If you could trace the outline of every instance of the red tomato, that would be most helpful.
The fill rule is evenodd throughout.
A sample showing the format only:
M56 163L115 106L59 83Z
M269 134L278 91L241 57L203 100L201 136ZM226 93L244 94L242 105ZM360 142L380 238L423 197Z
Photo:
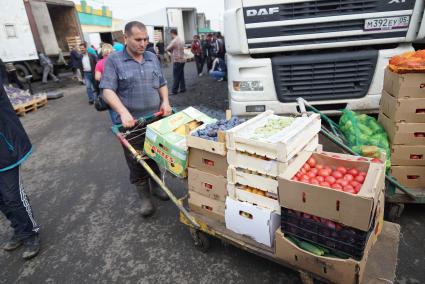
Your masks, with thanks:
M317 175L319 170L317 168L313 168L308 172L312 172L316 174Z
M316 164L315 168L319 170L323 169L324 167L324 166L320 164Z
M342 191L342 187L343 188L340 184L336 183L335 183L333 184L332 184L331 188L332 186L332 188L337 190Z
M350 180L349 185L350 185L354 187L354 188L358 185L359 185L361 184L357 181L355 180L351 181Z
M346 174L346 176L345 174L343 178L346 180L350 181L354 179L354 177L350 174Z
M360 184L356 186L354 190L355 190L356 194L361 190L362 185Z
M359 176L360 175L365 177L367 174L366 172L359 172Z
M306 174L311 178L317 177L315 176L317 175L313 172L310 171Z
M301 179L304 180L308 180L311 178L306 174L304 174Z
M355 194L355 190L354 189L351 185L348 185L343 187L343 191L346 192L350 193Z
M327 176L325 179L325 181L329 183L330 184L336 183L334 182L336 181L335 177L331 176Z
M324 182L325 180L326 179L322 176L316 176L316 179L320 182Z
M314 168L316 164L316 161L312 156L307 162L311 168Z
M301 178L303 174L301 172L297 172L296 176L299 180Z
M353 176L357 176L359 172L358 170L353 168L353 169L348 170L348 174L351 174Z
M363 183L365 179L366 178L362 175L359 175L355 177L355 181L360 182L358 183Z
M344 173L343 173L338 170L334 171L333 171L331 175L335 178L338 179L343 177Z
M321 169L321 171L320 169L318 173L319 175L324 177L329 176L330 173L331 172L326 169Z
M309 171L311 168L309 164L305 163L303 166L303 170L304 169L307 171Z
M382 163L382 161L380 159L374 158L370 161L373 163Z
M300 171L302 174L306 174L307 172L307 170L303 168L301 168Z
M325 166L324 169L329 171L329 174L333 171L331 167L327 166Z
M313 177L314 178L310 178L309 182L310 184L319 185L320 184L318 180L317 179Z
M294 181L299 181L299 179L295 176L291 179Z
M336 183L337 183L344 187L344 186L348 185L349 181L346 180L342 178L337 180L336 179Z
M324 181L325 182L320 182L320 186L326 187L330 187L330 184L328 182Z
M338 167L336 170L344 175L347 173L347 168L343 167Z
M361 157L356 160L360 161L368 161L368 159L363 157Z

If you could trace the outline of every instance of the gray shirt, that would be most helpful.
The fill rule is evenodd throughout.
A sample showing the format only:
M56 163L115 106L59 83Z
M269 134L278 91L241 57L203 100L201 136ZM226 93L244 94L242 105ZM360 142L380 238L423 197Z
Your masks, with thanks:
M155 54L145 51L144 58L141 63L133 59L125 50L110 54L106 61L105 66L100 85L100 89L109 89L115 91L123 104L129 111L133 117L138 118L158 111L160 105L159 88L167 84L162 72L159 62Z

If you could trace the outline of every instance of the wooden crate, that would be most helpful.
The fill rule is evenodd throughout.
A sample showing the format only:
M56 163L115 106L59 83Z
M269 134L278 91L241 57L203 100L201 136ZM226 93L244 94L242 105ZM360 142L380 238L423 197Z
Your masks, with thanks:
M246 152L244 152L233 150L228 150L227 156L227 160L229 165L235 168L240 168L256 172L273 177L276 177L284 173L287 168L300 152L301 153L304 151L312 152L316 150L319 146L318 142L318 136L317 134L309 141L307 141L307 144L294 156L289 160L285 162L274 160L264 156L260 156Z
M274 211L278 214L281 214L281 207L278 199L276 194L275 198L264 196L244 190L242 186L228 183L227 189L229 197L233 199L249 203L260 207L269 209Z
M253 172L248 170L242 169L238 169L234 167L230 166L228 169L227 180L228 178L228 183L233 184L237 184L249 186L255 188L274 194L278 195L278 183L277 178L272 177Z
M294 122L289 126L270 137L266 139L251 139L252 135L257 128L265 125L269 119L276 119L282 117L274 115L273 111L269 110L245 122L226 132L226 145L228 150L245 152L265 157L282 162L287 162L291 159L309 143L319 132L321 128L321 124L320 115L314 114L304 117L296 117Z
M73 37L67 37L66 39L68 46L68 47L70 51L73 47L78 46L82 43L81 38L79 36L75 36Z
M47 97L48 96L44 95L39 97L33 99L33 100L20 104L16 105L13 106L17 114L21 116L25 116L26 114L27 113L31 111L35 111L39 108L47 104Z

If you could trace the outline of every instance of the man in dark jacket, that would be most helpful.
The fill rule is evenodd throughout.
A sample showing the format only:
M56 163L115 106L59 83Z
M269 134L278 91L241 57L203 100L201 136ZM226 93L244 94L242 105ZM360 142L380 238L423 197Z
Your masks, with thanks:
M77 79L80 83L83 83L81 71L81 67L80 65L82 57L78 50L78 46L74 46L71 51L70 53L70 57L71 61L70 64L73 74L73 79Z
M80 66L81 72L83 75L84 81L86 86L89 103L92 104L94 103L94 92L98 89L96 88L97 86L95 80L95 68L97 61L97 60L96 56L92 54L87 51L87 45L84 41L84 43L80 44L80 50L82 55L80 61Z
M29 259L37 255L40 249L39 234L38 236L39 227L35 221L28 198L23 188L20 166L28 157L32 151L32 145L7 96L3 86L3 82L0 77L0 210L11 223L11 226L14 230L14 234L10 240L3 245L3 249L7 251L11 251L16 249L22 245L25 247L22 257L25 259Z

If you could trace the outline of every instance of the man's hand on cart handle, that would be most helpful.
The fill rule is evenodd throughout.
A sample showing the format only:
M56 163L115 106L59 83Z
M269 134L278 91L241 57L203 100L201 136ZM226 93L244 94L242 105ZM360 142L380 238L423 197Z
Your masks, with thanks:
M120 113L121 123L122 121L122 126L125 128L132 128L136 124L137 120L127 111L123 113Z
M162 112L163 117L164 116L168 116L172 114L172 109L169 103L164 101L161 105L160 107L160 111L158 112Z

